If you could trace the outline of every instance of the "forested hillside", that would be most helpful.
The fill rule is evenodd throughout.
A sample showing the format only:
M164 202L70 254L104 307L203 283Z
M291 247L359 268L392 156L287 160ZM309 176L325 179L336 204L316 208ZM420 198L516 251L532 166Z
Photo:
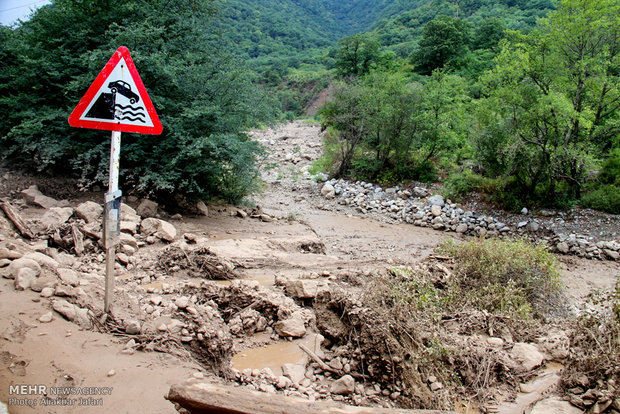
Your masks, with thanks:
M81 175L86 184L104 180L106 146L92 132L76 131L65 124L67 114L109 56L121 43L129 47L151 86L154 103L161 108L164 135L160 138L131 141L127 148L125 178L141 191L163 194L178 193L239 199L255 190L260 149L244 132L266 121L299 117L313 98L330 86L334 98L318 115L330 136L326 156L315 168L341 176L393 183L411 180L443 180L446 194L454 198L473 190L487 193L490 200L512 210L528 205L570 206L577 202L609 211L620 211L618 128L619 0L565 0L557 4L551 0L347 0L260 0L132 1L77 2L58 0L36 12L32 19L13 28L0 27L0 86L1 144L5 158L24 167L52 172L65 171Z

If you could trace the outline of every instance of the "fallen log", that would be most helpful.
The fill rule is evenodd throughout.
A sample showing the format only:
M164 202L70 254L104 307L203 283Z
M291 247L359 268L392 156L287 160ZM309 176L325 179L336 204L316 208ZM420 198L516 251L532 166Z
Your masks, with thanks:
M284 413L307 414L397 414L457 414L452 411L403 409L388 409L376 407L362 407L350 406L332 401L311 401L297 397L287 397L279 394L265 393L241 387L235 387L208 383L195 380L190 380L182 384L172 385L168 394L165 398L193 414L261 414Z
M6 200L3 200L0 206L9 220L10 220L24 238L25 237L29 239L34 239L34 234L28 226L21 217Z

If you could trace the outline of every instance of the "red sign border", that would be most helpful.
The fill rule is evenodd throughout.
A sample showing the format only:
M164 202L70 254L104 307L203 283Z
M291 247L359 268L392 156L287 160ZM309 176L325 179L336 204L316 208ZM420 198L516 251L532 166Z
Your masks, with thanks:
M71 114L68 119L69 124L74 127L125 132L151 134L158 135L162 133L163 128L155 109L130 55L129 51L125 46L121 46L115 52L96 78ZM147 126L124 124L120 122L114 123L80 119L87 108L118 63L124 57L128 69L138 90L139 94L152 121L153 126Z

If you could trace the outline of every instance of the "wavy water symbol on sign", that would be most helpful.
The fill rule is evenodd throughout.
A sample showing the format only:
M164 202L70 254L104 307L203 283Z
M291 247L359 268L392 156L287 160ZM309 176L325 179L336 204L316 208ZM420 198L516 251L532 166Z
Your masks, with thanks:
M141 106L137 106L127 105L124 106L119 104L114 104L115 112L115 119L120 120L138 121L142 123L146 123L145 116L145 108Z

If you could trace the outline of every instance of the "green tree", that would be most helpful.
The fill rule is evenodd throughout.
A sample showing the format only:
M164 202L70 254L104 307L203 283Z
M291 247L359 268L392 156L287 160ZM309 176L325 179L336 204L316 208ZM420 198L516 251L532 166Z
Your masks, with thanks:
M109 148L108 133L72 128L67 123L68 115L115 49L122 44L128 47L162 121L164 132L159 136L124 134L121 158L121 173L125 187L166 197L177 192L192 196L211 196L237 200L256 188L257 163L261 148L244 133L258 120L273 114L267 98L252 85L252 76L237 59L227 52L221 38L209 31L209 23L215 11L211 0L144 0L122 1L110 0L84 1L54 0L51 5L40 9L31 19L12 31L10 44L1 51L15 56L6 69L14 75L3 88L6 93L0 103L3 118L8 126L0 141L7 161L23 167L56 173L72 173L82 176L85 182L105 182Z
M336 60L335 65L337 72L340 77L360 76L367 74L380 57L380 45L378 41L372 37L366 34L359 34L344 38L339 41L339 47L335 56Z
M620 3L616 0L563 0L558 9L541 22L541 28L526 36L514 31L497 59L497 67L484 78L491 97L487 100L486 131L502 131L501 147L505 161L503 174L514 177L520 190L530 198L538 197L553 201L560 195L571 199L579 198L586 173L593 158L599 156L611 148L613 139L620 131L619 113L620 103L619 75L620 71ZM493 140L493 134L486 133L480 138L489 137ZM483 141L477 148L487 147Z
M463 65L461 61L467 52L470 34L470 25L461 19L443 15L431 21L425 25L422 34L422 38L419 43L419 49L413 54L412 59L417 71L422 74L429 75L434 69L448 67L457 68Z

